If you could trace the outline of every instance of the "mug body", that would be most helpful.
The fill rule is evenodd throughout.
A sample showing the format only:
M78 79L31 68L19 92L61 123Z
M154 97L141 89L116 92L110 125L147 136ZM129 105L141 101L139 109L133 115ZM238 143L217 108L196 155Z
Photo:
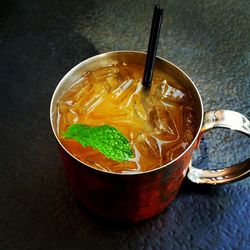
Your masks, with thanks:
M106 172L96 169L81 162L68 152L61 143L58 137L57 124L57 103L63 93L79 79L81 78L84 73L90 71L103 67L120 63L145 65L146 54L142 52L130 51L116 51L98 55L88 59L79 64L67 73L58 85L52 97L50 109L50 116L52 128L59 145L60 152L64 163L66 175L73 190L76 196L85 207L94 213L108 219L116 221L131 222L137 222L151 217L161 212L175 197L187 172L194 148L196 147L203 120L203 107L200 95L196 87L189 77L179 68L167 60L156 57L155 67L164 72L170 75L187 88L195 101L198 124L196 134L192 142L184 152L171 162L165 165L146 172L131 174L122 174Z

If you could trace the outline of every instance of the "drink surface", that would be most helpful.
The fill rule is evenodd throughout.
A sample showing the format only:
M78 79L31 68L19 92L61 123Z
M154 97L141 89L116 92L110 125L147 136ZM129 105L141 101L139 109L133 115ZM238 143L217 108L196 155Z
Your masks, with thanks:
M169 75L156 69L154 75L151 89L147 91L143 90L142 81L144 67L142 65L128 64L117 64L88 72L63 94L58 103L58 107L57 128L60 140L67 150L81 161L98 169L111 172L123 173L134 172L144 172L161 166L170 162L180 155L191 143L197 131L197 119L194 102L191 95L186 88ZM64 139L63 134L69 126L76 123L92 126L96 126L109 125L119 130L130 142L135 157L125 161L120 162L109 159L97 150L90 147L84 147L78 142L72 139Z

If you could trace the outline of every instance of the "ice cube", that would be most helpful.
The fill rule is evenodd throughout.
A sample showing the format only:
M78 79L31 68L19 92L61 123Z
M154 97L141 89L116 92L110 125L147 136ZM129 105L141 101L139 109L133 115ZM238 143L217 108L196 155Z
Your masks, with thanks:
M132 79L127 80L129 81L125 81L121 84L115 89L113 90L112 95L112 102L116 105L120 107L121 109L127 107L128 107L134 103L133 101L134 95L136 95L141 89L142 88L139 82Z
M84 97L85 97L85 95L89 93L92 87L93 87L90 81L86 80L83 84L81 84L78 91L74 96L73 98L74 102L76 102L80 99Z
M150 124L154 134L159 135L165 135L163 136L167 138L165 139L174 139L178 134L176 129L175 122L172 118L169 112L164 106L160 105L155 105L157 106L153 106L148 116L148 120Z
M69 109L69 111L67 115L67 119L69 124L73 124L77 123L79 119L77 113L75 112L71 109Z
M176 146L170 149L171 153L171 157L170 159L171 161L181 154L182 154L185 149L185 145L187 145L186 143L180 142L176 145Z
M100 81L104 80L109 77L119 72L119 69L115 66L112 66L108 67L104 67L99 69L92 72L91 73L91 74L97 81L102 80Z
M62 101L59 101L58 103L58 107L59 111L62 115L66 114L69 110L70 107L69 106L66 102Z
M187 91L183 90L183 87L173 83L168 82L167 80L163 80L160 84L156 86L154 91L156 96L158 96L159 99L167 103L177 102L178 103L183 103L187 102L189 98L188 98L187 94L184 93Z
M62 101L59 101L58 104L58 110L62 119L62 120L65 125L69 125L68 117L69 109L69 105Z
M144 120L148 119L147 118L146 110L145 109L142 101L139 95L135 94L133 98L134 98L134 105L135 115L140 118Z
M190 129L192 134L195 134L196 132L197 127L196 123L197 123L195 110L190 106L186 106L184 112L184 128L189 129Z
M159 156L160 152L157 142L154 138L148 134L142 133L137 137L136 141L137 147L139 151L145 153L143 154L148 154L154 156Z
M109 66L111 67L102 68L98 70L91 72L91 77L92 77L98 82L104 85L105 85L108 90L112 90L118 86L127 79L127 78L126 74L122 74L124 73L119 71L121 71L118 67L114 66Z
M154 168L161 165L162 164L161 149L158 144L156 139L149 134L143 133L141 133L137 138L135 141L136 147L140 154L140 160L141 166L147 166L147 169Z
M77 97L77 102L72 106L72 110L77 113L81 114L83 113L87 113L95 109L95 107L101 103L107 93L107 91L104 85L96 83L95 85L92 84L91 86L86 88L84 86L83 88L79 93L81 92L81 95Z

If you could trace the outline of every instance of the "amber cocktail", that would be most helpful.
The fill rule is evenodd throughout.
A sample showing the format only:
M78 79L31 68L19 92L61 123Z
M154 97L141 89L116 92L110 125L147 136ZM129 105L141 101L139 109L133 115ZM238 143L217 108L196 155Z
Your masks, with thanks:
M117 221L134 222L149 218L161 212L175 197L187 172L189 179L197 183L221 184L239 180L248 176L250 172L250 159L225 169L204 170L198 169L191 165L192 153L199 143L199 139L205 131L215 127L224 127L236 130L250 136L250 123L247 118L237 112L226 110L211 111L203 114L203 104L199 93L196 87L189 77L179 68L167 60L156 58L155 69L152 86L149 91L144 91L141 84L146 53L131 51L118 51L101 54L88 59L79 64L67 73L58 85L51 100L50 115L52 129L57 140L64 163L66 174L74 192L83 205L91 211L103 217ZM106 138L102 133L102 129L98 132L100 136L89 131L95 131L106 126L115 130L125 144L131 149L131 153L122 154L127 159L117 158L110 148L116 152L120 145L110 136ZM69 139L68 132L74 126L79 126L88 132L88 143L76 140L77 136ZM94 138L95 143L99 143L102 147L97 147L92 143Z

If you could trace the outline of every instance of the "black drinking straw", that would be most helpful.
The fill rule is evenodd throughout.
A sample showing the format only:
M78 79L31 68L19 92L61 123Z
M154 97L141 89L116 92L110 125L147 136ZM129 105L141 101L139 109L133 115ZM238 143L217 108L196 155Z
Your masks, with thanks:
M143 85L145 89L150 89L153 75L155 59L159 38L160 31L163 14L163 10L159 5L155 5L151 28L150 36L149 41L147 54L144 72L143 81Z

